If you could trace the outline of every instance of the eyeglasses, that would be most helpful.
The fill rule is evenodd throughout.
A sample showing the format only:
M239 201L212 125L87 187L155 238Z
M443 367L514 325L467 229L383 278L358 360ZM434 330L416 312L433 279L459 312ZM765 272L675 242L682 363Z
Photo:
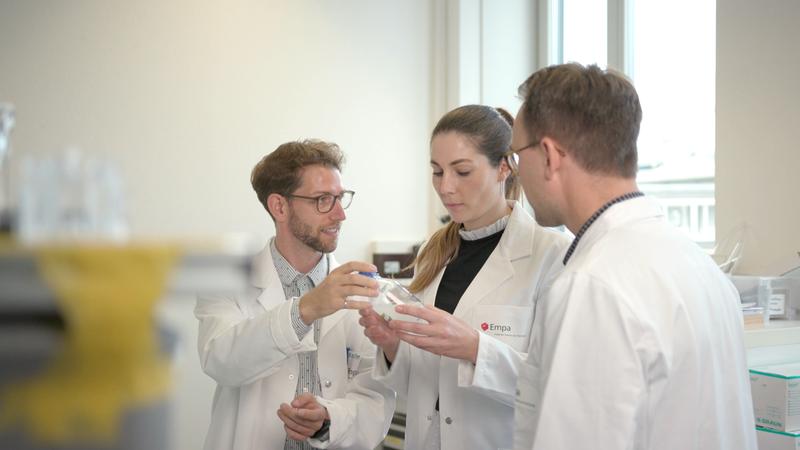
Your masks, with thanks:
M292 198L297 198L314 201L316 202L316 208L318 212L323 214L330 212L333 208L336 200L339 200L342 209L347 209L350 205L355 192L353 191L346 190L337 195L327 194L313 197L291 194L286 194L285 197Z
M513 173L517 174L518 168L518 153L524 150L535 147L542 141L537 141L529 144L517 149L510 148L504 155Z

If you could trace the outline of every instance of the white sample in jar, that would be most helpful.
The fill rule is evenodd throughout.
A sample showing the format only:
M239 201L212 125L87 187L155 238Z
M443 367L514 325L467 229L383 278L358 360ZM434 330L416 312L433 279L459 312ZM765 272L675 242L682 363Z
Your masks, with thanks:
M349 300L358 301L368 301L374 310L386 320L403 320L415 322L420 322L421 320L413 316L398 313L395 308L400 305L407 305L417 307L423 307L422 301L407 289L394 279L386 279L374 272L359 272L359 274L375 279L378 283L379 296L373 297L352 296Z

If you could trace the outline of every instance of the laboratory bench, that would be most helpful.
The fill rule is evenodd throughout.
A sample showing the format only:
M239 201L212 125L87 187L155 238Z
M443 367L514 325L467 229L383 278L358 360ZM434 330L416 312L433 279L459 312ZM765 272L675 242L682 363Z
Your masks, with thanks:
M800 320L771 320L762 328L746 330L744 334L748 365L750 367L789 363L800 361Z

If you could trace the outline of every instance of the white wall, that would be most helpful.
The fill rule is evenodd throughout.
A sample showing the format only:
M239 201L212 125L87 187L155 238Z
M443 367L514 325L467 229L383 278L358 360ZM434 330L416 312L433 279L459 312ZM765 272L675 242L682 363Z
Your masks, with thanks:
M718 241L743 226L744 249L743 260L737 271L752 274L774 274L776 270L800 264L800 177L800 141L797 136L800 125L800 89L798 85L800 69L800 3L795 0L769 0L754 2L747 0L717 0L717 17L716 232Z
M505 0L501 2L486 0L446 0L447 8L439 14L447 16L436 25L447 30L440 39L446 40L445 48L441 50L441 58L448 63L441 71L446 80L444 84L445 88L434 92L444 96L445 112L459 106L472 103L480 103L508 109L514 115L522 102L517 95L517 88L536 68L536 41L534 37L536 3L528 0Z
M476 103L505 108L514 116L521 103L517 95L517 87L536 69L537 53L535 31L537 2L528 0L435 0L434 5L434 41L432 75L434 82L432 107L433 123L450 110L463 105ZM438 219L448 213L431 188L430 197L429 227L432 231L442 226Z
M10 101L17 106L17 126L12 142L16 154L54 151L75 144L88 153L106 155L121 164L128 184L132 230L136 235L205 236L231 231L253 232L265 237L274 229L249 186L249 171L261 156L288 140L314 136L339 143L349 158L343 174L346 186L357 192L340 240L339 259L368 258L369 242L376 239L417 240L426 236L428 207L427 144L431 121L431 5L427 0L393 1L353 0L238 0L234 1L184 0L31 2L26 0L1 0L0 13L0 101ZM374 213L376 206L392 204L395 214Z
M537 52L535 35L536 3L529 0L506 0L502 2L482 0L482 45L481 102L493 106L505 108L515 116L521 104L517 89L536 69Z
M121 166L128 185L132 229L135 235L179 237L210 236L232 231L250 232L266 238L274 229L248 184L251 167L265 154L287 140L314 136L339 143L349 158L343 174L345 185L357 192L342 233L338 255L340 260L367 259L370 240L419 240L427 236L429 203L428 135L432 125L432 3L426 0L383 1L367 0L232 0L56 1L0 0L0 101L9 101L17 106L17 127L11 141L15 154L54 152L72 144L86 152L111 158ZM207 428L214 383L200 371L195 349L196 331L192 298L174 298L161 305L160 317L182 336L176 354L173 425L173 449L200 448Z

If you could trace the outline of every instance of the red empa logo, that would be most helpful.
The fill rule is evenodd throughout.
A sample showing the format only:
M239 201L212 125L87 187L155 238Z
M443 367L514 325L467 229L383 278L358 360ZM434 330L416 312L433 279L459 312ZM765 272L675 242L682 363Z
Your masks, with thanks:
M489 326L488 323L485 322L481 324L481 329L484 331L488 330Z

